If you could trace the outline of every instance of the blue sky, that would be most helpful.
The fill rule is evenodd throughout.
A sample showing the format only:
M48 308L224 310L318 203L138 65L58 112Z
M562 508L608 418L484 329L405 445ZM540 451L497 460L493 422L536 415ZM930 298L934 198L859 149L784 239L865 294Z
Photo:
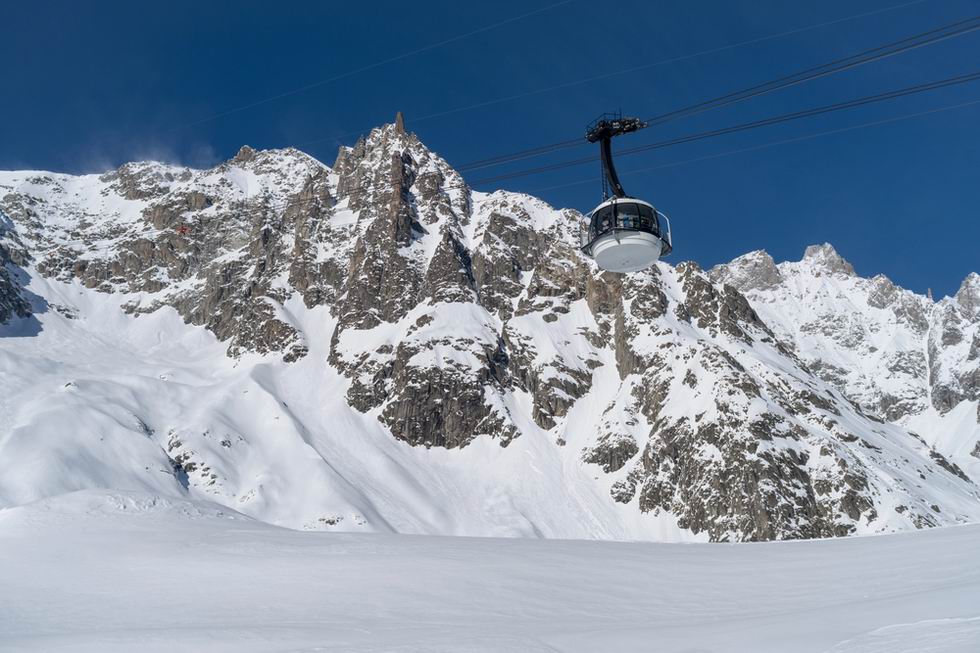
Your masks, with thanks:
M926 0L869 16L653 67L649 64L902 4L901 0L790 2L772 0L604 1L415 2L340 3L172 2L166 4L53 2L7 3L0 19L0 63L4 92L0 101L0 168L92 172L146 157L206 167L233 155L242 144L265 148L294 145L331 164L339 143L352 144L359 133L404 111L409 127L453 165L576 137L596 114L611 109L642 116L655 115L980 13L970 0ZM980 81L868 107L621 158L618 163L628 193L651 201L671 216L675 233L674 261L693 259L706 267L760 247L779 260L797 259L809 243L829 241L864 275L883 273L910 289L951 295L968 272L980 269L980 104L762 148L766 144L980 100ZM624 137L614 144L622 148L976 71L980 66L980 31L757 99ZM585 165L478 187L529 191L556 205L588 210L600 199L596 165ZM592 153L584 147L467 175L472 180ZM238 108L336 76L334 80L232 113ZM639 66L644 69L579 84L581 80Z

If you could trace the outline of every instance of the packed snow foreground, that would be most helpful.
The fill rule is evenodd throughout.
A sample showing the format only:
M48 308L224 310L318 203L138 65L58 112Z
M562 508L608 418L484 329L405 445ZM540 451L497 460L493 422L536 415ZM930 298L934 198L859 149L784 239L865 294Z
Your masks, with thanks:
M478 193L398 122L375 130L329 167L296 150L252 151L205 171L144 161L101 175L0 172L0 650L131 650L174 643L214 650L389 650L402 641L411 650L737 650L885 650L933 639L949 649L975 641L976 576L980 497L980 275L969 275L956 296L934 300L897 287L885 277L863 278L828 245L810 247L800 262L777 263L760 251L707 271L687 262L623 276L600 273L576 248L580 215L513 192ZM694 543L789 540L906 532L891 538L706 546Z
M300 532L273 527L211 504L132 493L83 491L0 512L0 651L89 651L101 653L215 651L232 653L337 651L476 652L636 651L892 653L933 651L971 653L980 649L980 524L888 536L748 544L665 544Z

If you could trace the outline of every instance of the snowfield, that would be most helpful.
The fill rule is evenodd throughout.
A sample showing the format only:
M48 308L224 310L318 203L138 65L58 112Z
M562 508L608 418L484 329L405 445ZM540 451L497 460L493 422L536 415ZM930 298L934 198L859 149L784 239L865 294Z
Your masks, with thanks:
M980 526L971 525L884 536L755 544L635 543L307 532L277 528L213 504L134 493L87 490L0 511L0 651L172 652L453 651L606 651L891 653L933 651L971 653L980 648Z

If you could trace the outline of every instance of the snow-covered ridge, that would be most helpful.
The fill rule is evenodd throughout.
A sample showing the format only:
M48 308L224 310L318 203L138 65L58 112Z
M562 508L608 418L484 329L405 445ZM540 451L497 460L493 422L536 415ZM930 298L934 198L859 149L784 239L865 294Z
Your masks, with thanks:
M626 276L602 274L575 248L580 215L519 193L472 193L459 173L397 122L377 129L327 166L294 149L260 152L244 147L233 159L207 171L140 162L97 177L0 172L0 370L0 506L13 506L75 490L105 488L215 501L254 518L300 529L610 539L780 539L897 531L980 520L980 498L970 452L977 441L973 370L977 281L969 281L959 295L933 304L880 278L864 280L828 245L809 248L801 262L778 264L761 251L706 273L690 262Z
M975 478L980 478L980 458L971 454L980 436L980 312L977 308L980 291L980 277L975 272L967 276L956 295L935 300L897 286L882 274L869 279L856 276L852 267L828 244L809 248L801 261L776 264L764 251L752 252L711 270L713 280L730 284L744 292L763 318L784 341L794 343L798 355L815 372L861 405L868 412L907 427L952 457Z

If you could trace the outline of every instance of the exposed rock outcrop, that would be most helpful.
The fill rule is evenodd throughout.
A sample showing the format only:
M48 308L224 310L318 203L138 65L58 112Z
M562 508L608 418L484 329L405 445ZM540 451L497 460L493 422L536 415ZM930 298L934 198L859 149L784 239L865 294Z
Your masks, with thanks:
M28 317L33 309L24 295L22 284L22 278L23 272L19 266L28 264L28 255L16 237L13 224L0 210L0 325L6 324L13 317Z

